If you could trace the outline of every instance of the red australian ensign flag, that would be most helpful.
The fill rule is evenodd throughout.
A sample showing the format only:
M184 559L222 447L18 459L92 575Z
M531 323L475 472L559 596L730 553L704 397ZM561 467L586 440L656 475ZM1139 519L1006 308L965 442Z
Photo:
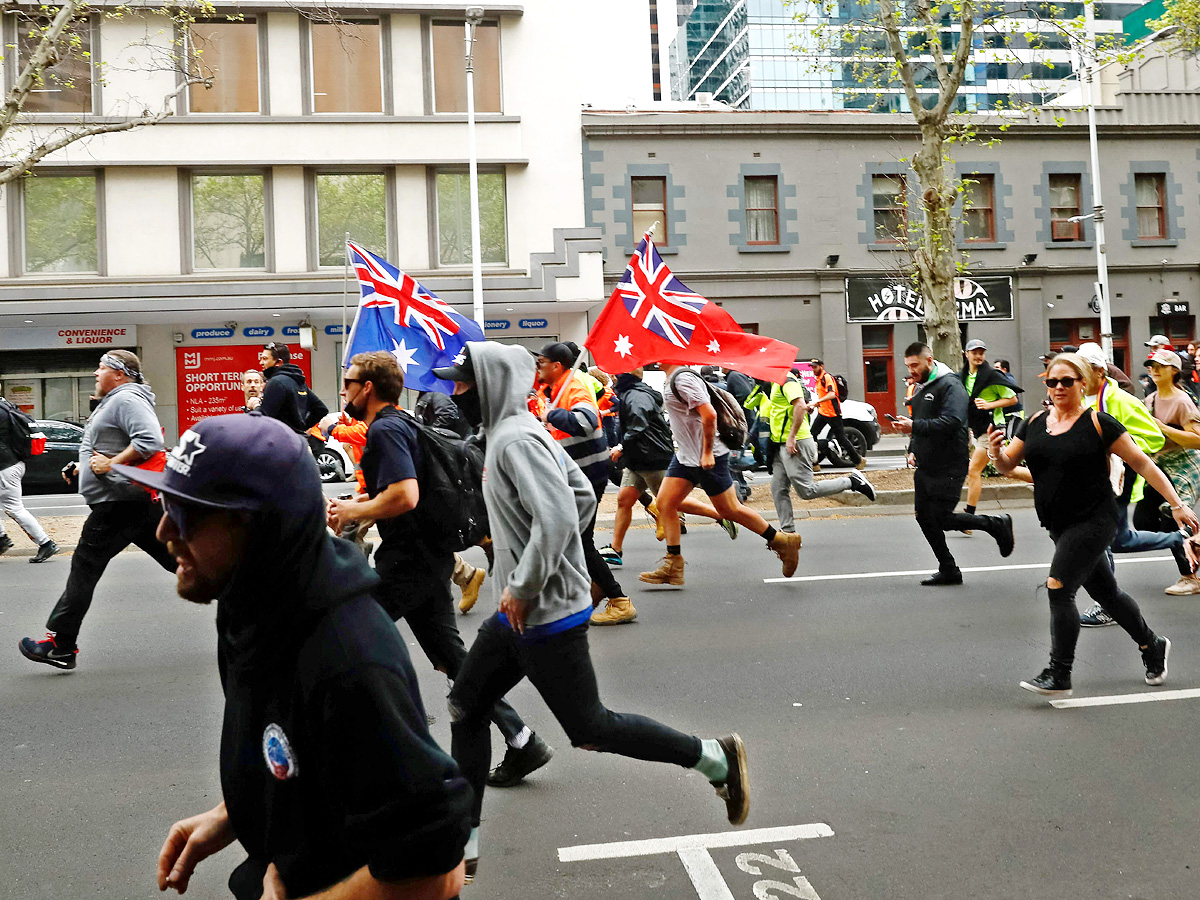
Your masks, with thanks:
M614 373L626 372L649 363L718 365L775 382L782 382L796 358L797 348L782 341L745 333L727 311L684 286L663 262L647 232L639 244L614 291L584 343L602 369Z

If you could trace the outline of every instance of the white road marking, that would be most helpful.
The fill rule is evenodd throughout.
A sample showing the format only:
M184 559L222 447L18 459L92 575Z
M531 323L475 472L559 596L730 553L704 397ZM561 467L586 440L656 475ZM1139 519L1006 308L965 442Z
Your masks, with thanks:
M767 578L762 581L767 584L885 578L892 577L908 577L920 575L928 575L933 571L933 567L916 570L868 572ZM973 567L964 567L960 570L964 573L1010 571L1041 569L1049 571L1050 561L1045 563L1004 565ZM1119 558L1114 561L1118 564L1133 564L1168 561L1173 561L1173 557L1157 557Z
M582 845L557 849L560 862L567 862L634 857L678 852L682 850L716 848L833 836L833 830L824 822L799 825L705 834L688 835L644 840Z
M1086 707L1120 705L1161 701L1200 698L1200 689L1181 689L1177 690L1091 697L1086 698L1051 700L1050 705L1059 709Z
M701 848L679 849L678 854L698 895L698 900L734 900L733 895L707 849Z

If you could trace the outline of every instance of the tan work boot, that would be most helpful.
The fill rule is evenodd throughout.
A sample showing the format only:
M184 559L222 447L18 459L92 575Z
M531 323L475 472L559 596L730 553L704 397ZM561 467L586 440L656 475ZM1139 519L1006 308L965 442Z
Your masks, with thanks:
M680 586L684 584L684 560L682 555L667 554L662 559L657 569L650 572L644 572L639 575L639 581L650 584L664 584Z
M778 532L768 546L781 560L783 564L782 570L784 577L791 577L797 569L802 538L798 533Z
M636 619L637 613L628 597L609 599L607 606L604 610L594 612L590 619L590 625L614 625L632 621Z
M867 465L866 461L864 457L861 457L855 467L857 470L861 471L866 469Z
M1166 588L1164 593L1168 595L1179 596L1193 595L1200 594L1200 579L1195 575L1182 575L1176 583Z
M656 530L655 535L658 541L665 541L665 531L656 505L656 501L651 501L646 510L653 519L655 523Z
M459 604L460 613L465 614L469 612L477 602L481 586L486 576L485 569L475 567L473 572L465 582L461 584L462 594Z

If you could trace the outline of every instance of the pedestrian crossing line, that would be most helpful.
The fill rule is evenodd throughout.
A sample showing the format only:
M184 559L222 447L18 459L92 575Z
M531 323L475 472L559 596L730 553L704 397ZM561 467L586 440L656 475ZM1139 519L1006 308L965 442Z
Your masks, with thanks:
M1128 694L1054 700L1050 701L1050 705L1057 709L1065 709L1085 707L1109 706L1172 700L1195 699L1200 697L1200 689L1180 689L1176 690Z
M931 574L931 567L914 570L847 573L785 577L764 578L762 583L769 584L885 578L892 577L908 577ZM1051 563L1047 561L1042 563L968 567L962 567L961 572L966 573L1030 570L1039 569L1048 570ZM1160 556L1156 557L1120 558L1115 560L1116 564L1121 565L1168 561L1174 561L1172 556Z
M572 846L558 849L559 862L569 862L647 856L691 850L742 846L756 844L834 836L833 830L826 823L811 823L799 825L688 835L641 840Z

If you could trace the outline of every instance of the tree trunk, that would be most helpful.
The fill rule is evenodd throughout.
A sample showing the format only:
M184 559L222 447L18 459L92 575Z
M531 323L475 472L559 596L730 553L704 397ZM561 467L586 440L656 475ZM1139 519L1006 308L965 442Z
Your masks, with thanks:
M920 245L914 254L919 291L925 302L925 326L927 337L935 358L956 369L962 365L962 351L954 292L956 268L955 222L953 212L958 190L947 174L948 162L944 156L945 124L941 122L926 122L921 125L921 147L913 160L913 168L918 177L924 224Z

